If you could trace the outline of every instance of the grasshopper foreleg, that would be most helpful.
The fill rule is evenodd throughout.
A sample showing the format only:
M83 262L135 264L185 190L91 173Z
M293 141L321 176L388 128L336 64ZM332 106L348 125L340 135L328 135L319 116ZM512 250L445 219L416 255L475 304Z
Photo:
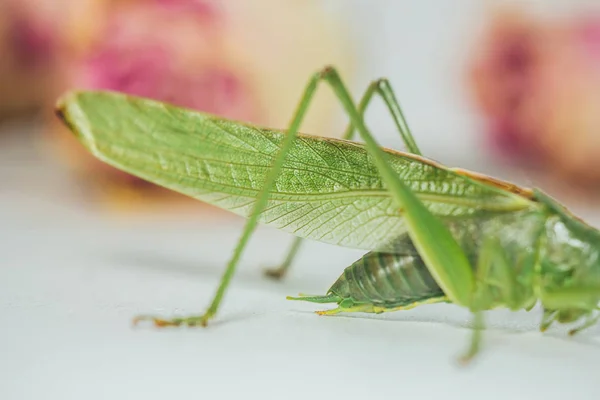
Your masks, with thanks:
M471 310L473 313L473 331L470 344L467 350L458 360L463 364L467 364L477 355L480 349L482 336L481 332L484 328L484 320L483 311L491 306L495 299L490 294L490 288L494 286L500 288L504 300L511 304L515 304L515 300L511 290L514 287L509 265L505 260L500 244L496 241L494 237L490 237L484 240L481 251L479 255L475 277L475 290L472 302ZM493 268L496 264L500 268Z

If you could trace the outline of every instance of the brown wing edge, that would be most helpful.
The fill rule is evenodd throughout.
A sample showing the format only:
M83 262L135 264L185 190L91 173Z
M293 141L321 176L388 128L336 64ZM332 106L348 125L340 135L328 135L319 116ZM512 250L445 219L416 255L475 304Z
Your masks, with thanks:
M514 184L507 181L492 177L491 176L459 168L451 168L452 171L460 175L466 176L472 179L498 188L512 193L526 198L533 201L536 201L534 193L532 189L519 186L519 185Z

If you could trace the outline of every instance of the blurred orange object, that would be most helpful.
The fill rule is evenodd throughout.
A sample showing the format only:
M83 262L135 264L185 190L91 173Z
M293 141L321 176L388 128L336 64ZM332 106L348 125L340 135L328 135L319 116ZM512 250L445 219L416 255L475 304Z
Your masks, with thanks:
M87 32L80 36L80 29L73 29L67 37L65 51L60 60L61 78L53 96L69 89L108 89L156 99L234 119L277 128L286 128L310 75L326 64L335 63L348 79L352 77L352 52L340 23L324 10L320 2L315 0L284 2L273 0L246 1L242 0L213 1L207 0L124 0L101 3L102 7L91 8L85 20L101 21L92 28L81 22L79 26ZM90 182L111 200L129 198L159 199L177 196L99 162L88 155L55 118L51 118L52 143L59 148L65 159L86 182ZM332 94L324 89L318 93L301 130L328 136L340 135L333 128L336 103ZM117 201L118 206L129 202Z
M489 136L494 150L513 161L542 168L557 181L598 189L600 176L600 14L589 13L583 16L566 16L544 19L514 9L494 14L482 41L476 48L470 71L470 83L478 108L487 119Z
M0 1L0 118L10 117L25 112L30 112L40 106L48 93L49 84L52 80L53 64L58 38L51 22L41 17L28 8L26 2L20 3L13 0Z
M52 95L54 86L59 69L59 60L63 52L64 40L69 32L77 31L77 34L82 40L88 36L95 22L101 20L101 14L94 12L109 4L109 0L0 0L0 118L11 117L20 114L35 112L47 104L48 97ZM96 15L96 18L85 18L87 15Z

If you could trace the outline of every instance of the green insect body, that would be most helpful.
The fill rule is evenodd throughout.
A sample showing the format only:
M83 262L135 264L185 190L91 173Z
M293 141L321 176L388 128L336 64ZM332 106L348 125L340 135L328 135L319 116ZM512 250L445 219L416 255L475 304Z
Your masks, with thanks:
M320 303L337 303L339 307L321 314L331 314L351 311L374 312L394 311L411 308L424 303L449 302L444 293L430 273L408 235L396 243L394 253L370 252L346 269L324 296L289 297L289 299L310 301ZM512 309L531 308L535 303L532 280L522 281L523 277L533 277L533 270L536 259L536 248L545 217L534 207L534 211L527 210L498 216L491 215L486 218L455 220L447 225L450 230L469 258L471 265L477 265L482 255L488 237L499 238L497 249L501 257L511 255L506 261L512 267L507 271L513 274L509 279L520 277L521 281L512 283L508 288L501 281L496 285L491 278L482 294L486 296L484 309L491 309L505 306ZM505 273L503 269L496 269L492 266L491 277ZM507 294L503 289L510 289Z
M406 309L427 303L447 302L468 308L475 316L472 341L462 360L469 360L479 351L483 311L499 308L530 310L539 301L545 310L540 329L547 329L552 323L585 320L573 333L597 323L600 297L600 234L539 190L531 190L476 173L444 166L421 155L387 80L374 81L356 106L334 68L327 68L311 77L287 132L264 128L150 100L107 91L70 92L58 101L57 114L92 154L110 165L141 178L248 218L247 224L229 262L210 307L202 315L166 320L150 316L138 319L150 319L160 326L205 325L216 313L249 238L259 222L298 236L281 267L267 272L273 277L284 276L304 238L370 252L346 269L325 295L290 298L320 303L337 303L339 307L319 313L326 314L355 311L376 313ZM330 139L297 133L320 80L329 84L352 121L342 139ZM375 93L383 98L409 152L401 152L380 148L364 123L363 113ZM356 129L365 143L350 141Z
M485 273L488 278L479 292L481 309L486 310L504 307L515 311L521 309L529 310L540 300L545 298L539 293L547 293L545 312L546 316L542 329L546 329L552 322L569 323L584 317L593 318L598 297L597 289L600 284L600 237L595 230L573 222L573 218L567 214L555 213L550 199L543 197L545 203L538 203L529 210L485 218L471 219L447 224L450 230L468 255L472 265L488 264L490 270L474 268L474 273ZM338 308L318 313L323 314L333 314L356 311L377 313L407 309L423 304L449 301L429 272L407 234L405 240L397 242L395 253L370 252L346 269L324 296L287 297L293 300L301 300L319 303L338 303ZM557 293L566 292L568 298L570 286L575 296L582 297L569 308L563 308L565 299L558 299L558 308L553 308L551 298ZM497 241L492 260L484 260L488 237ZM593 290L589 297L576 293L583 289ZM534 280L538 264L540 269L538 282Z
M346 269L336 282L332 285L325 296L305 296L297 298L289 297L289 299L310 301L317 303L339 303L339 308L318 313L325 314L332 314L343 311L357 311L378 313L391 310L398 310L412 308L419 304L445 302L447 298L428 270L422 259L413 247L412 251L397 253L369 252Z

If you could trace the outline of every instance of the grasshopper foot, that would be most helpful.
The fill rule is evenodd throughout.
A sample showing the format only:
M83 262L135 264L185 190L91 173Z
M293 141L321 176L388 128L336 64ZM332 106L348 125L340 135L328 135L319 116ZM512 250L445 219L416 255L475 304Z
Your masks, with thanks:
M474 357L474 354L467 354L460 356L457 360L459 365L463 366L464 367L468 366L472 361Z
M284 260L278 267L265 269L264 272L265 276L275 280L279 280L283 279L286 275L300 247L301 247L302 239L296 237L289 251Z
M263 272L266 277L276 280L282 280L286 275L288 269L286 265L282 265L282 266L275 268L265 268Z
M173 327L183 326L194 327L199 327L197 326L205 327L208 325L208 321L213 318L215 312L209 311L203 315L199 316L194 316L178 318L166 319L155 317L150 315L146 315L138 316L133 319L133 325L135 326L142 321L151 321L156 328Z

